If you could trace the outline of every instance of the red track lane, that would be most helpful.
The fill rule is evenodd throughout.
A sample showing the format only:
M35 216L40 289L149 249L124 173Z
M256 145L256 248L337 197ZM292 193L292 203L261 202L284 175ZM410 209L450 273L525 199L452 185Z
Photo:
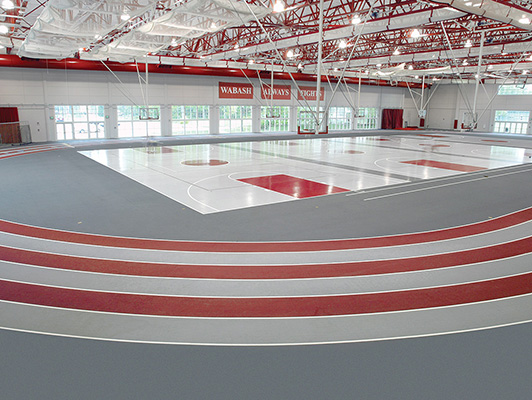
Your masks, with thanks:
M216 298L180 297L143 295L89 291L59 288L0 280L0 300L63 308L119 313L168 316L211 317L294 317L344 315L411 310L471 303L532 293L532 273L529 274L481 282L436 288L369 294L315 297L271 298Z
M46 149L30 151L26 151L9 155L0 155L0 159L4 159L31 154L35 153L51 151L55 150L64 149L62 148L53 148L49 149Z
M98 259L45 253L4 247L0 247L0 259L6 261L62 269L124 275L192 278L215 279L297 279L331 277L373 275L435 269L484 262L501 259L528 253L532 251L532 237L511 242L470 250L416 257L384 260L323 264L297 265L266 265L262 266L250 265L202 265L168 264Z
M0 231L31 237L60 241L101 246L178 251L205 252L286 252L309 251L322 251L380 247L403 245L430 242L474 235L493 231L509 227L532 220L532 207L514 213L485 221L457 227L425 232L369 238L306 241L270 242L208 242L150 239L120 237L64 231L26 225L18 223L0 220Z

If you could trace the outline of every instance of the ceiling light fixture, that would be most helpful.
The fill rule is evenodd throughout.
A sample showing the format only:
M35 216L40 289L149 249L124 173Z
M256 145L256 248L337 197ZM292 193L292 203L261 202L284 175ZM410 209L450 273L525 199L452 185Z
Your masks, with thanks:
M7 26L5 25L0 25L0 34L7 34L9 30Z
M401 53L398 49L395 49L394 53L393 51L393 55L397 55L396 56L401 54Z
M413 70L413 66L411 65L409 65L408 68L409 70Z
M351 21L353 25L357 25L360 24L361 20L359 15L357 14L355 14L352 19L352 21Z
M527 16L523 14L521 18L520 20L519 18L519 23L524 24L530 24L530 20Z
M281 0L277 0L274 5L273 7L273 11L277 13L279 13L285 11L285 5L283 1Z
M254 60L252 59L251 58L248 62L249 65L254 64Z
M129 14L126 12L124 12L120 17L120 18L122 21L126 21L130 19L131 18Z
M340 40L338 47L341 49L345 49L347 46L347 42L344 40Z
M237 42L234 46L235 51L236 50L239 49L239 45Z
M522 75L524 75L528 74L529 71L527 70L523 70L522 73Z
M293 58L295 55L293 51L293 49L292 51L291 49L287 51L286 56L286 57L291 58Z
M464 60L462 64L462 65L466 66L464 65L468 65L468 61L466 60Z
M377 68L381 68L382 64L381 65L380 63L376 65Z
M15 5L14 5L13 1L9 0L3 0L2 3L2 8L4 8L6 10L10 10L14 9Z
M421 37L421 34L419 30L417 29L413 29L410 34L410 37L413 38L417 38Z
M470 39L467 39L466 43L464 45L465 48L468 48L472 47L472 43Z

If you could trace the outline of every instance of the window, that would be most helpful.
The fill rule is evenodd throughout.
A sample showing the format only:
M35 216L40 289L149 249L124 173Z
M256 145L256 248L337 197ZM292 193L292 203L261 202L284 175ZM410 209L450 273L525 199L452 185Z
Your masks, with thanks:
M220 106L219 127L220 133L229 133L252 132L252 106Z
M55 106L56 134L57 140L88 139L101 138L105 138L105 113L104 106L92 105L79 105L73 106L65 105Z
M118 116L118 137L132 137L155 136L161 136L161 125L159 119L141 119L139 112L140 106L119 105L117 108ZM160 106L149 106L150 110L150 115L152 115L151 109L156 108L158 112L152 114L160 115Z
M307 107L298 107L298 127L303 130L310 131L315 131L316 125L316 107L309 108ZM321 120L321 126L320 131L325 131L327 126L327 119L322 107L320 107L320 113L319 117Z
M377 108L358 108L358 116L356 120L356 129L362 129L360 130L369 129L377 129L378 115Z
M209 106L172 106L172 135L193 134L210 134L209 123Z
M532 84L523 84L519 85L501 85L499 86L498 95L532 95Z
M276 106L272 107L262 106L261 109L261 132L284 132L289 131L290 111L290 107L286 106Z
M329 128L332 130L348 130L352 129L351 125L352 115L352 109L349 107L330 107L329 112Z
M497 110L495 113L494 132L503 133L522 134L526 134L527 132L529 117L529 111L525 111Z

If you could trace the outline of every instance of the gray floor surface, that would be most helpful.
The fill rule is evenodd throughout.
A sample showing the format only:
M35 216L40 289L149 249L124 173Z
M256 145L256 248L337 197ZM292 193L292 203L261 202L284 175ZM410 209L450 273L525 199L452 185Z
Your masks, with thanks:
M56 337L0 330L0 377L1 399L401 399L532 399L532 328L530 324L460 334L380 342L292 347L206 347L154 345L106 342ZM368 200L376 196L370 192L347 196L343 194L208 215L201 215L79 154L73 148L2 160L0 171L0 218L47 227L94 233L154 238L232 240L292 240L361 237L420 231L460 225L506 214L532 205L532 169L525 165L513 174L505 174L504 169L485 172L474 181L469 174L455 178L456 185L437 188L438 180L430 180L418 186L433 189L409 194L401 184L378 192L396 196Z

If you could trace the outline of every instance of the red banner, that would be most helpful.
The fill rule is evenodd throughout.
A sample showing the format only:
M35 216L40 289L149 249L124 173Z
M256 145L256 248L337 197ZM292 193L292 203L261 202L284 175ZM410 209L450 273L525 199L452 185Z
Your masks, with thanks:
M291 96L291 87L283 85L273 85L273 100L290 100ZM261 89L261 99L271 99L271 85L264 84Z
M253 85L246 83L235 83L219 82L219 98L242 99L253 99Z
M309 87L301 86L299 91L298 92L298 100L302 100L305 99L310 101L311 100L317 100L316 91L316 87ZM320 88L320 101L325 99L324 98L324 87Z

